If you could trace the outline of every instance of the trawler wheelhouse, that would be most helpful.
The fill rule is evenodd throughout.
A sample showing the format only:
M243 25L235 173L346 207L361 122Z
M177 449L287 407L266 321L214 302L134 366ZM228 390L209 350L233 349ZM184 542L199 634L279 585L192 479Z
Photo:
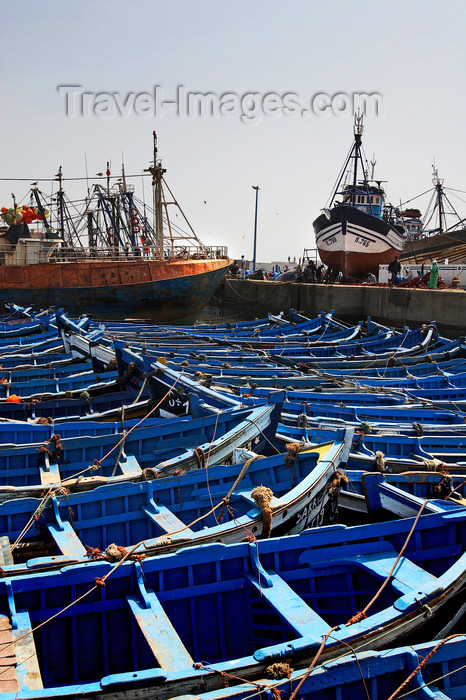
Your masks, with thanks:
M343 191L343 205L353 206L359 210L382 219L384 209L385 195L384 190L380 187L369 185L366 187L364 182L360 182L355 191L351 185L347 185ZM354 190L354 199L353 197Z

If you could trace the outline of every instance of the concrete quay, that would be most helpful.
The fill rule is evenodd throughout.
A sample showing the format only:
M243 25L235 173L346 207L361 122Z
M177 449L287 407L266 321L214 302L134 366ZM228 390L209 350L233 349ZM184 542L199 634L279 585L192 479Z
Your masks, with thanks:
M374 287L363 285L332 285L233 279L228 278L217 288L211 309L226 318L247 320L266 316L268 312L275 313L293 308L307 316L314 317L322 311L336 310L336 317L349 322L356 322L370 316L376 321L397 328L407 325L413 328L421 324L436 321L440 332L453 337L466 334L466 292L462 290L430 290L390 287Z

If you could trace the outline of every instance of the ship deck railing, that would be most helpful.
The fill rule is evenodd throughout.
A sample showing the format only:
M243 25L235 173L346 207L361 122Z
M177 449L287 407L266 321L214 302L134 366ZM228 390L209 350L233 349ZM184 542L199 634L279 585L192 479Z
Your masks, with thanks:
M158 248L154 246L121 246L97 247L67 247L59 245L51 247L49 242L44 241L44 246L28 250L26 258L22 255L15 255L15 247L7 244L0 244L0 264L11 266L24 265L24 264L80 262L119 261L151 261L162 260L169 261L174 260L219 259L228 259L228 250L226 246L174 246L164 250L162 257Z

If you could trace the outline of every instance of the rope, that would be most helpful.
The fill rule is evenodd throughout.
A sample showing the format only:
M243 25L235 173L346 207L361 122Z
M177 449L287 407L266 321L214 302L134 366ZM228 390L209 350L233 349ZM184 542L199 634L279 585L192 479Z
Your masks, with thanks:
M423 685L418 687L418 689L422 689L422 688L426 687L455 674L465 669L466 669L466 664L459 667L440 676L430 680L428 683L423 683ZM454 637L459 636L465 636L460 634L458 635L452 635L441 641L448 641ZM406 697L412 693L412 691L408 692L398 696L400 698Z
M44 508L48 499L56 488L57 492L63 485L90 470L95 471L107 457L125 441L129 434L146 420L162 403L176 384L182 378L182 373L176 379L174 383L158 403L137 423L130 429L110 451L99 460L95 460L94 464L66 478L55 484L53 484L43 498L38 507L25 526L16 540L10 548L11 553L20 542L35 520L36 515L40 515Z
M145 377L141 386L141 388L133 404L138 402L142 394L146 384L147 384L147 377Z
M336 641L338 641L349 648L355 657L355 660L358 666L358 669L360 673L362 682L367 696L368 700L372 700L371 699L367 686L357 654L357 653L353 646L347 642L343 640L339 640L338 638L332 637Z
M396 559L389 573L377 592L361 612L359 612L350 619L346 624L347 627L367 617L366 613L378 598L390 580L408 544L423 511L428 502L427 498L421 506L418 512L408 535L403 546Z
M308 667L305 673L295 689L291 695L290 694L289 700L295 700L297 694L302 686L309 676L317 661L321 655L323 651L327 641L331 634L338 629L339 625L333 627L325 634L323 638L320 646L310 665Z
M305 446L301 443L294 442L286 444L287 450L285 457L285 464L288 469L292 466L292 471L290 481L290 490L291 490L293 483L297 464L299 451Z
M257 486L252 490L251 495L256 505L260 509L262 520L262 538L266 539L270 537L272 525L272 510L270 506L270 502L273 497L273 494L272 490L265 486Z
M394 700L399 694L406 686L423 667L427 662L444 643L452 639L464 635L456 634L455 635L451 635L440 641L419 664L411 673L406 679L390 696L387 700Z
M206 468L205 467L205 454L204 450L200 447L196 447L194 450L194 457L195 457L198 469Z
M271 442L261 429L256 423L253 419L247 417L243 420L245 420L253 424L262 436L270 446L274 449L277 454L280 454L280 450L277 449L275 445Z
M224 506L228 503L231 496L238 484L242 480L253 461L264 458L262 455L255 455L247 460L244 464L239 474L235 480L228 493L224 499L223 498L224 504L217 519L221 520L223 516Z
M228 683L225 684L226 679L230 679L238 681L243 684L245 683L250 684L256 686L258 691L261 692L265 689L272 686L266 685L268 684L258 683L250 679L246 679L214 668L203 662L193 664L195 669L202 669L210 671L221 676L222 677L223 685L224 687L228 687Z
M13 552L16 547L18 546L22 539L33 523L41 514L45 508L53 489L52 485L49 490L46 494L41 501L39 505L32 515L27 523L15 541L10 547L10 552Z

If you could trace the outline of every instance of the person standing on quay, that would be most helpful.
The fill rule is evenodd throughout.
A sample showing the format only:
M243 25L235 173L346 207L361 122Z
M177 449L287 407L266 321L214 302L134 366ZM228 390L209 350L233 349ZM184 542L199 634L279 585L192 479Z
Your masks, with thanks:
M432 266L429 279L428 286L429 289L436 289L437 287L439 270L438 269L438 265L436 260L433 260Z
M398 259L398 256L395 256L394 260L392 260L388 266L388 272L391 273L391 283L393 286L397 284L397 278L401 270L401 265Z

